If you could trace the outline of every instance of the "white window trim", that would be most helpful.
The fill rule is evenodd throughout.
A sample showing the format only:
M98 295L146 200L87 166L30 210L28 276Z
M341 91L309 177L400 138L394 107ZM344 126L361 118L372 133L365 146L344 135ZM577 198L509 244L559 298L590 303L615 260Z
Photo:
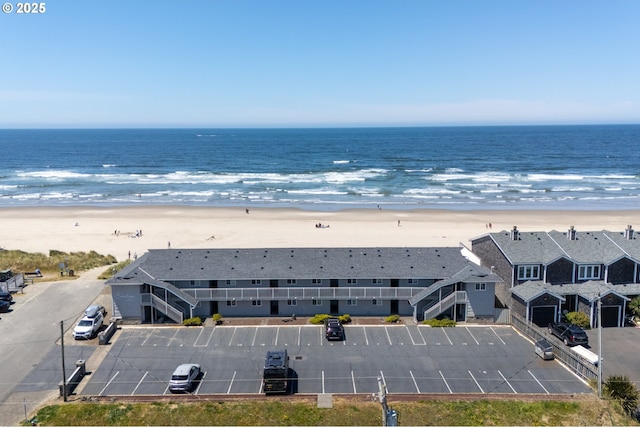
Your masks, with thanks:
M252 306L262 306L262 300L252 300L252 302L251 300Z
M517 280L531 280L540 278L540 265L519 265L517 272Z
M351 299L347 300L347 305L350 306L357 306L357 299Z
M355 278L350 278L346 279L347 284L357 284L357 279Z
M227 304L225 305L232 307L236 307L237 305L236 300L227 300L226 302Z
M287 299L287 305L290 306L297 306L297 300L293 299L289 299L288 301Z
M323 304L323 300L314 300L316 299L312 300L312 306L322 306Z
M297 283L297 279L287 279L287 284L290 285L296 285Z
M475 290L478 291L486 291L486 283L476 283L475 286Z
M417 284L415 285L419 284L419 283L418 279L414 278L410 278L408 279L407 280L407 284Z
M322 284L322 279L312 279L312 284L316 284L318 285Z
M226 280L225 283L228 286L235 286L236 284L236 280Z
M601 266L598 264L591 264L589 265L578 265L578 279L581 280L600 279Z
M378 299L373 299L372 301L372 305L377 306L381 306L383 305L383 301Z
M380 285L383 284L383 279L379 278L376 278L372 279L372 284L376 285Z
M251 282L252 285L260 285L262 284L262 280L260 279L252 279Z

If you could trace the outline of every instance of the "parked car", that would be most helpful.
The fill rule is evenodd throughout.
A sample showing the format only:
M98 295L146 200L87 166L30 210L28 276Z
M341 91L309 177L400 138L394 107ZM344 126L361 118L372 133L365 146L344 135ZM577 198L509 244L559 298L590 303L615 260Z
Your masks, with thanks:
M330 318L325 320L325 336L327 340L344 340L345 337L344 328L339 319L335 318Z
M85 311L84 316L90 318L94 318L98 313L102 313L103 319L106 315L106 310L103 306L99 305L90 305Z
M0 300L5 301L11 303L13 300L11 293L7 291L0 291Z
M88 317L84 316L77 324L73 331L73 335L74 339L90 339L95 336L102 326L104 317L100 311L93 317Z
M3 300L0 300L0 312L5 312L3 313L9 312L11 303L8 302Z
M553 348L551 344L545 339L541 339L535 343L534 348L535 353L544 360L553 360L554 358Z
M585 331L579 326L563 322L558 322L556 323L550 323L548 327L549 333L561 339L565 345L573 346L576 345L588 345L588 337Z
M200 365L196 364L181 364L173 372L169 385L169 391L173 393L186 392L193 390L196 381L200 375L201 371Z

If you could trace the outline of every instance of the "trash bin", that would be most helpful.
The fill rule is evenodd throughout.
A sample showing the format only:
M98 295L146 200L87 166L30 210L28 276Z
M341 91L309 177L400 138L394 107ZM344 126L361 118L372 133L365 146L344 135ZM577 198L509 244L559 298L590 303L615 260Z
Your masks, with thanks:
M70 269L68 272L69 277L70 276L74 276L74 270Z
M104 332L100 332L98 335L99 346L100 345L106 345L108 342L106 335Z

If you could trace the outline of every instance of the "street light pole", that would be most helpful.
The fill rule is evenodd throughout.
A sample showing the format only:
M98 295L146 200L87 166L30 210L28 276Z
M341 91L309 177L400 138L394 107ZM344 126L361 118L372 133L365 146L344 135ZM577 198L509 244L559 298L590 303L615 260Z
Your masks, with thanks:
M601 295L599 292L598 296L597 307L598 315L597 319L598 323L598 396L601 400L602 396L602 324L601 326L602 318L601 310L602 306Z
M62 365L62 369L63 381L62 385L63 397L64 402L67 402L67 394L66 373L65 368L64 345L64 334L63 321L60 321L61 341L61 347Z

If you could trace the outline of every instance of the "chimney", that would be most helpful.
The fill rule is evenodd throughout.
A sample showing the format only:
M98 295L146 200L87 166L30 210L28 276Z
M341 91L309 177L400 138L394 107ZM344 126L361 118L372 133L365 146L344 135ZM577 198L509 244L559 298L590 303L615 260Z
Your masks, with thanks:
M633 230L631 225L628 225L626 230L625 231L624 235L626 240L633 240L634 230Z
M510 236L511 240L515 241L519 240L519 231L518 231L516 226L513 226L513 228L510 233Z
M572 240L576 240L576 231L573 225L569 228L567 235L568 239L574 241Z

